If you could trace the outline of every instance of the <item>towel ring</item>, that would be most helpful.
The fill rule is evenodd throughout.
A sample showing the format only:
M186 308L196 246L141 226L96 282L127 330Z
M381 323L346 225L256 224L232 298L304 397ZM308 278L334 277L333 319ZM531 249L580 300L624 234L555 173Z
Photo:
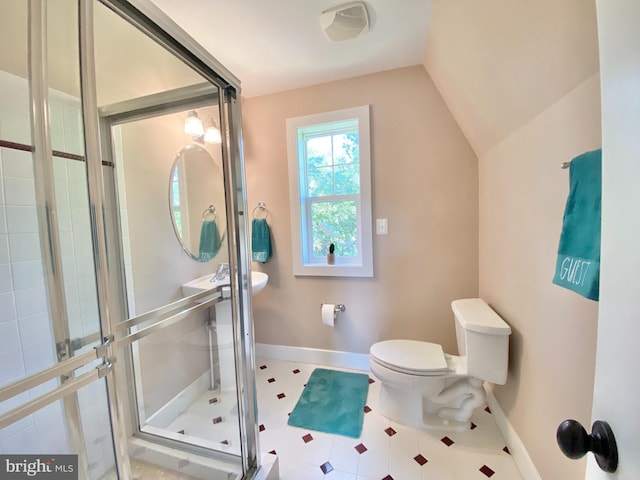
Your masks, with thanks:
M203 211L202 216L202 221L204 221L208 214L213 214L213 220L216 221L217 219L217 215L215 205L211 204Z
M266 219L268 215L268 212L266 208L266 203L264 202L259 202L257 206L253 209L252 214L253 219L261 218L265 218ZM264 212L264 217L259 217L260 213L261 213ZM256 210L259 210L258 214L256 214Z

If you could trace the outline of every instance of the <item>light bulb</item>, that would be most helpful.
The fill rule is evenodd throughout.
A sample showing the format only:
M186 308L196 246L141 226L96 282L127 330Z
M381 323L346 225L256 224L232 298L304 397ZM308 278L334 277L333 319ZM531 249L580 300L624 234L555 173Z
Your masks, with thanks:
M204 142L211 144L218 144L222 142L220 130L216 127L212 118L207 121L207 127L204 133Z
M185 121L184 132L189 135L193 137L200 137L204 135L204 127L202 122L195 110L190 110L187 114Z

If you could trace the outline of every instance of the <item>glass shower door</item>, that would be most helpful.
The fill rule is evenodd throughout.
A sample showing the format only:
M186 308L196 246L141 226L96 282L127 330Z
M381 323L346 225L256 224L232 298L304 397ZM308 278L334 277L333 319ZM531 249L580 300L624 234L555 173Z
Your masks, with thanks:
M78 44L77 5L73 2L3 2L0 8L0 42L14 47L0 57L0 339L0 387L14 386L0 394L0 412L3 416L0 432L0 455L77 455L75 470L82 478L99 479L116 472L105 381L97 369L104 363L93 350L101 341L94 267L79 85L80 77Z
M0 40L11 47L0 59L0 455L34 455L50 461L63 455L78 457L72 471L81 479L129 479L132 473L145 471L154 478L172 469L187 478L250 478L257 468L255 409L251 371L252 361L246 225L240 221L244 206L238 108L234 89L204 63L132 5L148 3L116 0L18 0L0 3ZM234 433L208 440L170 421L153 432L154 422L197 393L199 387L207 408L223 405L229 414L205 414L211 428L230 425ZM213 148L184 135L184 108L195 109L216 123L223 135ZM202 199L190 194L189 164L211 156L221 188L210 188ZM222 378L217 328L223 318L229 332L231 392L216 392ZM210 292L188 296L180 286L200 277L210 277L219 263L229 263L229 275ZM221 246L193 247L188 239L198 239L213 220L218 224ZM170 102L151 115L148 100L158 95ZM169 190L178 170L186 175L177 181L176 202L169 201ZM132 103L137 104L134 117L122 117ZM200 202L206 203L195 220L189 213L200 209ZM223 316L215 308L226 301ZM175 148L167 148L167 141L178 140ZM187 256L186 243L196 250Z
M250 319L250 309L239 309L239 301L248 297L245 272L237 260L238 231L232 219L238 200L228 193L243 187L239 173L230 169L232 152L228 123L232 99L224 84L155 42L106 7L96 4L94 15L97 106L101 123L102 159L110 170L105 177L105 189L113 191L117 206L106 230L118 233L110 252L110 264L123 266L122 287L112 292L122 309L114 315L115 341L128 364L115 366L131 385L129 424L141 458L153 451L156 443L213 458L222 459L247 470L246 454L244 410L237 387L238 355L246 365L249 359L235 347L241 343L240 319ZM209 281L223 264L228 266L216 282ZM196 282L201 290L188 287Z

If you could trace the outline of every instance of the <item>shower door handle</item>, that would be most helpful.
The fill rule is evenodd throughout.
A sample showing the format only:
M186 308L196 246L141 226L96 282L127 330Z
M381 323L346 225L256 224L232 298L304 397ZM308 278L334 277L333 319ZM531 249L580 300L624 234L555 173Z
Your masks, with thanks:
M584 428L578 421L572 420L566 420L559 425L556 436L559 447L566 456L572 459L577 459L583 457L588 451L592 451L599 467L606 472L615 472L618 464L618 455L615 437L608 423L601 421L595 421L592 427L592 433L588 435Z

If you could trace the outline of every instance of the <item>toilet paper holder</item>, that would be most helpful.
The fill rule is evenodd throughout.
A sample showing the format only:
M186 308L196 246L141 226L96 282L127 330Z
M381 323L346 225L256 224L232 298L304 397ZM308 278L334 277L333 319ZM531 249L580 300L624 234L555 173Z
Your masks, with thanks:
M341 312L345 312L346 308L347 307L343 304L336 304L334 308L334 314L340 313ZM322 306L325 304L320 304L320 308L322 309Z

